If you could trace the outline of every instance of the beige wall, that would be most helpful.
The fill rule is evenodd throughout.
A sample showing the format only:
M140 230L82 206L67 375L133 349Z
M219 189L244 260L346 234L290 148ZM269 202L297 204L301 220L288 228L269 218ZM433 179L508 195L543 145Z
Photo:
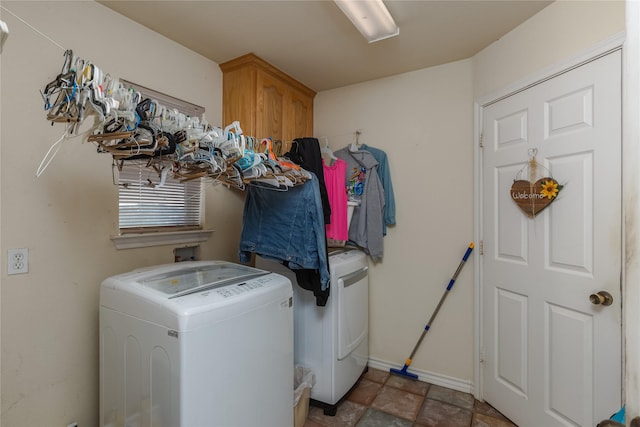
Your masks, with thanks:
M470 142L472 135L472 89L471 60L467 60L319 93L315 102L315 136L328 138L333 150L344 147L354 141L356 129L362 130L361 142L384 150L389 158L397 208L397 225L389 228L384 241L384 260L372 267L370 278L370 356L374 361L400 368L411 351L473 237L472 230L473 210L472 153ZM473 301L472 266L466 266L412 363L412 369L455 378L464 382L472 380L473 334Z
M558 0L473 57L473 65L474 95L476 99L518 82L537 72L584 51L600 41L624 30L624 1L586 1Z
M63 50L3 10L2 18L10 27L10 35L2 53L1 74L1 231L2 277L1 296L2 392L1 421L4 426L64 426L76 420L80 426L95 426L98 422L98 329L99 285L104 278L137 267L173 261L173 246L117 251L109 237L117 232L117 187L112 184L111 160L107 155L97 154L94 145L76 139L65 142L54 160L39 179L35 175L38 165L52 143L62 135L64 127L47 122L39 90L56 76L63 64ZM109 73L205 107L207 120L220 126L222 75L216 64L120 16L94 2L21 2L3 1L2 5L59 44L73 49L76 54L91 61ZM207 187L206 192L206 227L218 230L201 249L202 258L237 259L237 242L241 221L242 197L223 187ZM29 274L6 276L6 258L7 248L29 248Z

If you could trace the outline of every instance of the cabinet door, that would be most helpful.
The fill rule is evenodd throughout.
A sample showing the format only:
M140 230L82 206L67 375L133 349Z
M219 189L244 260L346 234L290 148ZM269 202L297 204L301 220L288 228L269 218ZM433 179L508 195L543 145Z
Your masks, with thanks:
M248 54L219 65L224 74L223 85L223 118L225 125L239 119L244 134L260 139L268 137L282 142L281 154L288 151L292 140L299 137L308 137L313 135L313 101L315 92L269 64L253 54Z
M256 110L255 101L256 97L255 76L256 69L249 67L235 69L224 74L223 85L223 127L230 124L234 121L239 121L245 135L255 135L256 127Z
M286 120L284 128L285 140L287 143L296 138L309 137L313 136L313 100L308 96L294 89L289 89L286 106Z
M269 137L275 140L284 141L285 103L287 88L285 84L267 73L258 70L257 77L257 104L256 127L256 138L264 138Z

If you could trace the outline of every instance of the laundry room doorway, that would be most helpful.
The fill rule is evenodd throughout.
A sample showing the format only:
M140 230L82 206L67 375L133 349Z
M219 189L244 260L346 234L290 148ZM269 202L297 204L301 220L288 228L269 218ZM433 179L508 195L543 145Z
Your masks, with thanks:
M481 134L478 161L479 194L477 217L481 242L478 272L478 330L480 397L520 426L593 426L619 409L622 401L621 286L622 257L621 80L621 49L614 49L481 105L477 125Z

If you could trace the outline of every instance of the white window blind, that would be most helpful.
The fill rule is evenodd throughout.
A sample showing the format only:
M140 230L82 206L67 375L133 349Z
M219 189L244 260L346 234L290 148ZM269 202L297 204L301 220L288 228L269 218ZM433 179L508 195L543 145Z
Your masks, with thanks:
M181 182L168 176L161 186L161 178L154 168L147 168L145 161L125 161L119 173L119 228L121 234L146 232L192 230L201 228L201 205L202 183L200 179ZM175 109L179 112L192 117L200 117L206 110L202 107L128 81L120 79L124 85L140 92L141 99L150 98L167 108Z
M199 228L201 224L201 194L202 184L200 179L181 182L168 176L165 183L161 185L161 178L153 168L146 168L144 163L134 162L124 162L119 174L119 227L122 233L131 232L148 231L152 228L156 229L170 227L188 229Z

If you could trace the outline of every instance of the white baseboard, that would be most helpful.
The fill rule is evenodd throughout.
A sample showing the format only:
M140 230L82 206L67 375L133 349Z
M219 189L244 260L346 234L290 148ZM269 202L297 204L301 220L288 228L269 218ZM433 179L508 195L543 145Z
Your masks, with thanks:
M444 375L416 369L410 368L410 372L417 375L419 380L432 384L467 393L473 394L473 385L471 381L464 380ZM369 358L368 365L370 368L379 369L385 371L389 371L391 368L400 369L404 366L403 362L399 364L392 364L386 361L380 360L373 358Z

